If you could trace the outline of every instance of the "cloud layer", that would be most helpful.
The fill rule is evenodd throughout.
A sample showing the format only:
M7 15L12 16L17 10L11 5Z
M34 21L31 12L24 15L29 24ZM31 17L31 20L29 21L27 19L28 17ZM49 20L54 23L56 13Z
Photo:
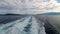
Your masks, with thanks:
M59 1L53 0L0 0L0 14L3 13L10 13L23 14L39 14L47 12L60 12L59 8L60 10L60 3L57 2Z

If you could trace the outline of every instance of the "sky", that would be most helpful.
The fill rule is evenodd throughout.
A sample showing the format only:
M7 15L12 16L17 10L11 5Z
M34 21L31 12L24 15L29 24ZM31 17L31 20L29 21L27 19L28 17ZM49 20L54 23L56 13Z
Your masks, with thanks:
M12 13L17 14L39 14L49 12L60 12L60 0L0 0L0 14Z
M55 0L59 3L60 3L60 0Z

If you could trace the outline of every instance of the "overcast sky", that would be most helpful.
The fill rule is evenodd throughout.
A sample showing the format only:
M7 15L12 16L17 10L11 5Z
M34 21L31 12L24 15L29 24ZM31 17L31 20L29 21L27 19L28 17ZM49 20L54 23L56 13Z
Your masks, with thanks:
M10 13L23 14L39 14L49 12L60 12L60 0L0 0L0 14Z

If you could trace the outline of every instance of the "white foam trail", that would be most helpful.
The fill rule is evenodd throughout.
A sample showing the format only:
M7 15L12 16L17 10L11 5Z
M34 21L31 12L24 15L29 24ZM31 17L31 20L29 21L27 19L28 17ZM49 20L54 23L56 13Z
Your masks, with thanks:
M36 20L34 16L27 16L29 17L22 18L18 20L12 22L4 25L2 26L0 26L1 27L0 30L0 34L45 34L45 30L43 26L43 24L40 28L39 26L42 24L38 25L40 23L37 22L37 18ZM25 28L28 27L29 24L32 26L29 26L31 28ZM42 22L41 21L41 23L42 23ZM26 30L25 31L25 29L26 29Z

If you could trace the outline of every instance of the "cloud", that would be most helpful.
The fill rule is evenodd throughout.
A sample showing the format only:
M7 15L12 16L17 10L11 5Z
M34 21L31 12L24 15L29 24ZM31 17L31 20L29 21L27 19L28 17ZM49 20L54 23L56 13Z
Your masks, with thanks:
M55 8L49 11L53 12L60 12L60 4L59 4L54 7Z
M0 0L0 9L5 10L7 10L4 12L3 10L4 13L8 13L10 12L11 13L26 14L38 14L48 12L59 12L60 11L59 8L60 10L59 6L60 8L60 3L59 3L55 0L31 0L33 1L25 0ZM8 12L5 12L7 11L8 11ZM23 3L22 4L22 2L23 2ZM1 12L1 11L0 10L0 12Z

